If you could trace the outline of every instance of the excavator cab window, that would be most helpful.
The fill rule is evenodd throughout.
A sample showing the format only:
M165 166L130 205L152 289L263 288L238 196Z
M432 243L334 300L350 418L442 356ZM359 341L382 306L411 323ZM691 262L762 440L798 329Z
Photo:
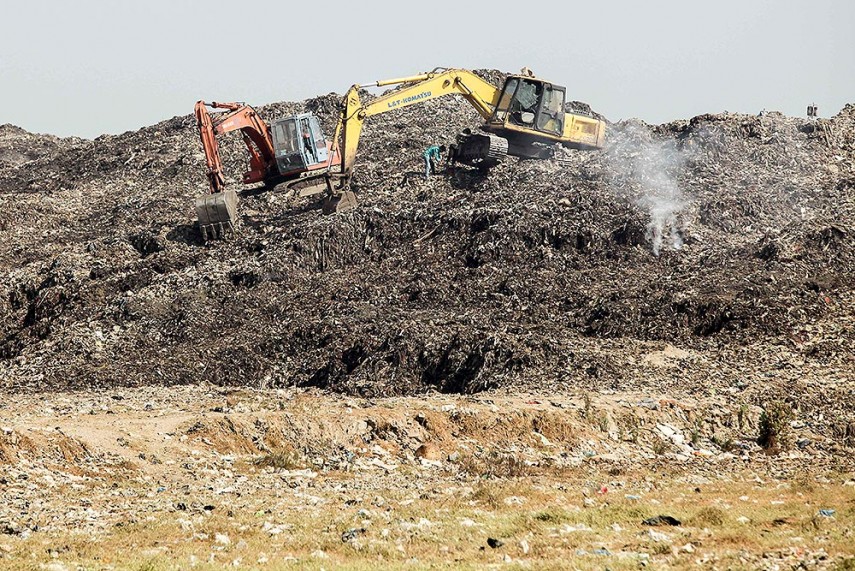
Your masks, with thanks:
M513 97L519 83L519 80L515 78L509 78L506 83L503 90L498 104L495 111L494 120L504 123L507 118Z
M309 118L310 127L313 135L317 162L328 162L328 151L325 138L317 117L312 114Z
M278 169L282 176L292 172L305 169L306 161L301 146L301 133L296 116L276 121L271 128L273 138L274 150Z
M509 121L513 124L525 127L534 128L535 120L538 109L538 105L542 96L543 86L542 82L521 79L511 101L510 110Z
M537 119L537 129L543 131L559 135L563 132L564 114L563 108L565 97L565 92L563 88L548 84L544 84L541 106Z
M300 120L301 142L307 165L308 164L316 164L318 160L317 154L315 148L315 143L310 124L309 117L302 117Z

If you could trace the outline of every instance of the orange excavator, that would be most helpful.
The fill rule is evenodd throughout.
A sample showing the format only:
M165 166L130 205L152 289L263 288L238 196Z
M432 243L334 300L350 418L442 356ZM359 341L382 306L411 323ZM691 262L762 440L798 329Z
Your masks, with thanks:
M251 106L241 103L223 103L198 101L195 106L195 114L206 161L210 193L196 199L195 206L203 239L222 237L233 232L237 205L237 196L234 190L227 189L218 145L217 136L233 131L240 130L249 154L249 167L243 176L243 184L261 183L270 188L284 183L290 191L305 196L327 191L326 178L317 175L328 171L331 166L341 164L340 156L325 139L317 117L310 112L278 119L268 125ZM212 115L207 107L224 111Z

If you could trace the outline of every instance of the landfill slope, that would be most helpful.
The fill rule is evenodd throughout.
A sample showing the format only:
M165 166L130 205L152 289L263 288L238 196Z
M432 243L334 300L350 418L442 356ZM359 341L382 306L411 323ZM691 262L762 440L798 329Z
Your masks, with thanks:
M712 114L655 126L632 120L609 125L607 149L594 152L564 150L559 161L506 161L485 177L466 169L422 181L422 150L431 143L451 143L459 129L478 125L478 117L462 100L452 97L371 118L364 128L354 181L360 207L350 212L327 217L310 201L289 202L283 191L242 190L238 232L231 241L202 243L194 218L192 199L206 191L203 155L192 115L177 117L137 131L94 139L32 139L33 150L0 137L0 155L27 157L0 162L0 265L5 276L0 297L0 386L8 392L209 382L256 387L306 385L363 396L420 394L429 391L471 393L494 388L550 390L576 389L677 391L696 394L723 389L757 402L777 393L799 405L850 416L853 385L855 230L855 104L830 119L808 120L780 115ZM329 136L336 120L338 96L331 93L305 102L273 104L259 109L267 119L307 109L318 113ZM243 154L239 137L230 137L222 149L232 188L240 188Z
M65 145L70 144L77 139L73 138L63 139L52 135L33 134L19 127L9 124L2 124L0 128L0 169L7 167L18 167L26 163L44 156L48 156L56 152Z

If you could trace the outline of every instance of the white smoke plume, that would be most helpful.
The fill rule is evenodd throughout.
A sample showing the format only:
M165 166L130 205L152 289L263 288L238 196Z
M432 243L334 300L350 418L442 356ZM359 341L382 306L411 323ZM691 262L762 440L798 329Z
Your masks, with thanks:
M615 131L607 149L607 154L613 184L620 194L631 200L648 214L646 239L650 242L654 255L658 256L664 246L678 251L683 245L681 225L681 214L689 204L677 181L676 174L684 165L685 159L678 150L673 139L662 140L654 139L646 125L633 122L619 126Z

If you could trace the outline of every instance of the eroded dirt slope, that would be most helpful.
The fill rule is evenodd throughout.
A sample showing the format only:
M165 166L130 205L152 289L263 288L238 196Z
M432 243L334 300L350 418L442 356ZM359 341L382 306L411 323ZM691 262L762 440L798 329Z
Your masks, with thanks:
M852 542L855 502L852 456L840 452L839 444L801 424L791 435L799 446L771 457L754 442L760 408L735 406L728 396L681 401L648 394L593 395L479 394L362 399L297 388L257 390L196 385L163 389L155 387L16 396L14 402L0 401L0 568L6 569L221 569L225 568L462 569L493 567L612 569L664 568L847 569L853 564Z

